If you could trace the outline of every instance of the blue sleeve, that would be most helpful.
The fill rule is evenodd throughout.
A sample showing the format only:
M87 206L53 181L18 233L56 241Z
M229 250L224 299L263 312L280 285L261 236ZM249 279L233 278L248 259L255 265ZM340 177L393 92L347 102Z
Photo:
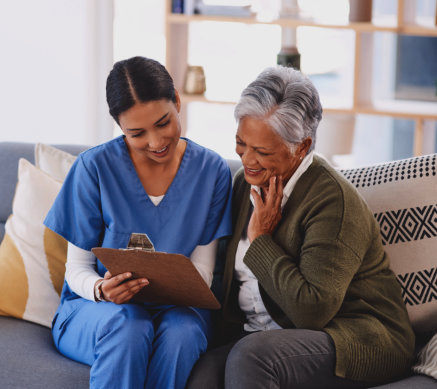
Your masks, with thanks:
M221 163L218 169L215 183L214 194L210 206L208 214L207 223L203 231L202 237L199 244L202 245L206 245L212 241L222 237L231 235L232 231L231 218L232 183L231 173L229 167L225 161L221 159Z
M46 226L58 234L62 236L68 241L85 250L89 250L94 247L100 246L104 230L104 226L101 208L100 194L98 177L96 173L92 174L89 168L86 167L82 156L79 155L72 167L59 193L44 222Z

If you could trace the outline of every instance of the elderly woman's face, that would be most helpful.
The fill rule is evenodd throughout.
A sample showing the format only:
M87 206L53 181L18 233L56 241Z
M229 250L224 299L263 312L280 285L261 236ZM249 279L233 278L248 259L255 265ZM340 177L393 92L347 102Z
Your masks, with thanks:
M299 145L293 153L278 134L274 132L271 128L262 118L250 117L245 117L240 120L236 136L236 152L241 158L244 169L245 179L249 184L259 186L268 186L270 177L275 176L282 176L284 183L288 181L299 165L311 143L306 148Z

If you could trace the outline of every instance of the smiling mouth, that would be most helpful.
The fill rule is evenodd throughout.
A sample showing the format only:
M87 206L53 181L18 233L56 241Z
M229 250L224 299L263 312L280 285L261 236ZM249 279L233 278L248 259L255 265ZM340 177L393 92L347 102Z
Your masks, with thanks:
M164 155L168 150L169 148L170 147L166 146L165 147L159 150L150 150L148 151L155 155L160 156Z
M260 168L262 169L252 169L245 167L244 169L246 174L250 176L254 176L257 175L263 171L264 169Z

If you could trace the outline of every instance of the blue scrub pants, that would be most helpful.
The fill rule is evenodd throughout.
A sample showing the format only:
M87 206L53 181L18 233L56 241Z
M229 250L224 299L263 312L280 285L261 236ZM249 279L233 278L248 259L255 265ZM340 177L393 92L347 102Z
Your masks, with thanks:
M90 377L90 388L107 389L128 389L151 388L167 389L184 387L194 364L206 349L211 331L209 311L187 307L128 304L119 305L108 302L97 303L80 298L75 300L65 302L55 316L52 328L54 341L59 351L67 357L91 366Z

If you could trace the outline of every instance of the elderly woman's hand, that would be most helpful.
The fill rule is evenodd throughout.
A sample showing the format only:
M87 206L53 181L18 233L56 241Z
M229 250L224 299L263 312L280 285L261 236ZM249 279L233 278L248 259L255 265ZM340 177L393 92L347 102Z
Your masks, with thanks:
M281 177L270 177L268 190L267 188L261 188L263 196L261 197L253 188L251 192L255 203L253 212L249 221L247 234L250 242L254 240L259 236L265 234L271 234L281 219L281 205L283 194L283 182Z

